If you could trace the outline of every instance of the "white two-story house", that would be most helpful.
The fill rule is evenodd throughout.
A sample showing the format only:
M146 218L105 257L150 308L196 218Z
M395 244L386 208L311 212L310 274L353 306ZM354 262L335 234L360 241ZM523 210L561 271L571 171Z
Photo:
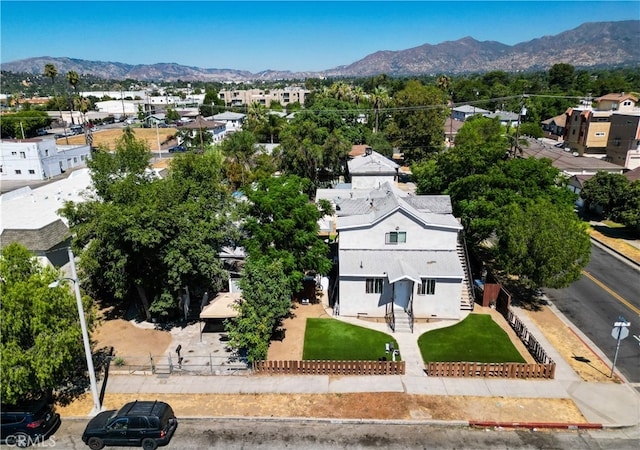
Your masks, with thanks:
M451 213L451 204L448 196L402 196L389 184L384 184L380 188L371 190L367 196L334 199L338 214L336 226L339 237L338 262L339 266L338 309L340 315L367 317L384 317L396 323L401 316L415 320L436 318L459 319L465 272L458 250L458 237L462 227Z

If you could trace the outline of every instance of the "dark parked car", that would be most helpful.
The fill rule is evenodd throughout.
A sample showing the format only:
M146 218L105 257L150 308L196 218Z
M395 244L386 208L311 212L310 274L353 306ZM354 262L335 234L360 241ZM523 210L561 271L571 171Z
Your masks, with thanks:
M136 401L125 404L120 410L111 410L100 413L89 422L82 436L82 440L93 450L102 449L105 445L120 446L141 446L145 450L153 450L160 446L164 446L169 443L178 426L178 422L171 407L167 403L158 401Z
M186 148L184 146L180 145L171 147L168 149L169 153L182 153L186 152Z
M9 445L21 448L25 448L31 445L44 445L44 443L58 428L60 424L60 416L54 410L53 404L46 395L38 399L27 401L14 405L1 405L0 414L0 441Z

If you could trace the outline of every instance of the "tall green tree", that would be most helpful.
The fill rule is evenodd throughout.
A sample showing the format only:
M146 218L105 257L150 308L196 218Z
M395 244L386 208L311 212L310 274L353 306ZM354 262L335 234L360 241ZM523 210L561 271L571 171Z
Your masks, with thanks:
M75 297L68 285L50 289L48 285L62 275L50 267L41 266L33 254L20 244L12 243L3 248L0 257L0 271L2 296L0 330L1 348L0 368L2 379L0 390L3 404L11 404L29 397L64 387L75 377L77 368L82 364L84 352L81 331ZM93 325L92 314L87 314L86 323L90 329ZM84 296L85 311L90 311L91 302Z
M404 89L396 93L393 98L394 111L390 122L385 129L390 141L404 153L405 159L411 162L418 162L427 159L429 155L441 151L444 145L444 137L443 132L445 120L448 112L442 103L442 93L434 86L424 86L419 81L411 80L406 85Z
M497 163L505 158L508 142L505 136L505 131L498 118L491 119L482 117L478 117L466 121L456 137L456 145L445 151L433 155L431 159L414 165L413 171L418 193L423 194L440 194L446 191L450 184L471 175L484 174Z
M227 159L226 170L227 178L237 189L249 182L252 181L251 172L255 164L254 158L257 152L257 143L255 135L249 131L244 130L232 134L222 141L219 146L223 154Z
M96 193L89 201L77 204L67 203L62 211L76 236L74 243L81 254L80 265L88 276L86 286L95 298L103 300L113 299L123 305L138 305L147 320L155 317L166 319L177 312L180 298L188 287L191 293L219 290L226 278L218 255L223 245L232 245L238 234L233 223L236 218L231 210L230 190L223 180L222 158L218 152L180 155L174 158L166 178L160 179L152 175L148 167L149 152L144 143L131 138L130 132L126 132L117 144L115 154L99 152L89 164Z
M281 321L290 311L292 292L289 286L288 278L284 271L282 261L257 256L250 256L244 265L239 283L242 290L242 298L234 307L238 312L238 316L225 322L225 327L228 332L230 346L239 350L240 353L245 355L248 361L252 362L266 359L270 340L272 335Z
M612 173L601 171L591 178L585 181L582 189L580 195L587 203L586 207L600 207L604 217L609 218L613 212L621 206L624 198L625 192L628 186L628 180L621 174Z
M467 176L450 184L446 192L451 196L455 215L460 218L470 242L477 244L493 235L499 222L503 220L502 208L514 204L523 208L530 202L546 200L569 212L573 212L573 206L576 196L564 186L559 170L553 167L549 159L517 158L500 162L486 172Z
M288 287L293 292L300 291L303 275L310 270L316 273L328 273L331 267L331 262L328 258L328 247L318 236L319 226L317 221L328 212L326 204L320 208L309 200L308 194L309 181L295 176L280 176L261 179L245 192L249 201L249 211L243 227L247 237L245 247L250 257L265 257L273 261L278 260L282 262L282 268L288 279Z
M50 125L52 120L46 112L34 110L23 110L15 113L2 115L2 119L0 122L0 133L2 138L21 138L23 137L28 138L36 136L38 130L46 127Z
M586 224L576 219L574 213L546 200L539 200L527 204L523 207L514 203L501 210L502 216L496 231L498 241L495 251L499 265L509 274L518 276L520 281L525 285L532 288L540 287L565 288L581 276L581 271L588 264L591 244L589 235L586 231Z
M74 103L74 98L77 94L77 86L80 80L78 73L74 71L68 71L66 78L68 83L72 86L73 90L73 96L70 103L70 110L72 123L74 123L73 111Z
M55 99L57 96L55 86L55 79L58 74L58 71L54 64L49 63L44 65L44 76L51 79L51 83L53 92ZM62 116L60 105L58 102L58 108L61 120Z
M616 218L633 230L640 236L640 180L636 180L631 183L625 191L621 204L617 211Z
M575 67L566 63L556 63L549 70L549 82L550 88L559 90L560 91L568 92L572 90L575 80Z

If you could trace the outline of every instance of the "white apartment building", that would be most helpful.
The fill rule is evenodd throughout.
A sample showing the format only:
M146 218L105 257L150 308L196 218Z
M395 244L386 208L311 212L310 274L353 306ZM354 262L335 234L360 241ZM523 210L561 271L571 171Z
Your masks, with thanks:
M47 179L61 174L68 170L85 165L87 159L91 158L90 145L56 145L55 140L34 138L21 140L0 140L0 180L18 180L33 181Z
M249 105L255 102L260 104L266 107L270 107L271 102L278 102L285 107L288 104L297 102L304 106L305 97L311 92L301 87L291 86L280 89L261 89L239 90L223 90L219 92L219 98L223 100L227 106L240 106Z

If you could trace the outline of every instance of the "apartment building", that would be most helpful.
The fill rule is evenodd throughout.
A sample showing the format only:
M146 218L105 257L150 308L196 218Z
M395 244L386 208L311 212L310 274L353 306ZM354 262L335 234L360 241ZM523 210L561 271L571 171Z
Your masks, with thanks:
M269 108L272 102L277 102L284 106L293 103L298 103L304 106L305 98L311 92L303 88L295 86L291 86L280 89L260 89L238 90L223 90L219 92L219 98L224 101L226 106L242 106L249 105L255 102Z
M610 131L606 146L607 160L615 164L626 168L632 170L640 167L640 112L621 112L619 113L614 113L611 117Z
M638 99L631 95L623 93L619 94L613 93L595 99L595 107L588 103L577 107L568 109L565 114L566 117L564 135L565 146L579 155L596 155L607 156L607 147L610 135L612 119L616 114L637 112L636 104Z
M70 169L83 166L91 156L91 151L89 145L57 145L54 140L34 138L18 140L16 139L0 141L0 180L6 181L10 180L14 181L19 180L29 181L44 180L61 174Z

